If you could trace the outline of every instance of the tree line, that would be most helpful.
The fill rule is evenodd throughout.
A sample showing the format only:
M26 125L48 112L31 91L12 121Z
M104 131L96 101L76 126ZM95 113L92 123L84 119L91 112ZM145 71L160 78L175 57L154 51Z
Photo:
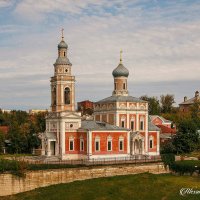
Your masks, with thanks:
M161 153L174 153L178 154L185 153L189 153L196 150L200 150L200 101L196 100L193 105L190 106L190 108L189 112L185 113L181 111L180 111L178 107L173 107L174 102L175 104L174 95L168 94L166 95L161 95L159 100L157 97L150 97L146 95L141 97L142 100L148 101L149 105L149 114L152 115L160 115L169 120L170 120L175 123L177 128L177 132L176 135L174 135L170 141L161 146Z
M177 130L177 134L173 136L169 142L164 144L161 148L161 153L188 153L195 150L200 150L200 139L198 130L200 130L200 102L198 101L191 106L190 111L186 113L180 112L178 108L173 105L175 102L174 95L169 94L165 95L161 95L159 100L157 97L150 97L146 95L139 97L143 100L148 101L149 105L149 115L158 115L162 116L167 119L172 121L176 124ZM0 126L4 125L9 127L8 135L3 134L0 130L0 154L3 150L2 147L6 145L7 152L12 153L31 153L33 148L37 148L40 147L40 140L38 137L38 133L45 131L45 117L47 113L40 113L31 115L24 111L18 111L14 110L9 113L3 113L0 109Z
M6 147L6 151L9 153L32 153L32 149L34 148L38 148L40 145L40 140L38 137L38 133L46 131L45 130L45 117L46 113L40 113L32 115L28 114L27 112L18 110L14 110L8 113L6 112L2 112L0 109L0 126L9 126L8 133L4 134L1 130L0 135L0 151L2 154L3 148L4 147Z

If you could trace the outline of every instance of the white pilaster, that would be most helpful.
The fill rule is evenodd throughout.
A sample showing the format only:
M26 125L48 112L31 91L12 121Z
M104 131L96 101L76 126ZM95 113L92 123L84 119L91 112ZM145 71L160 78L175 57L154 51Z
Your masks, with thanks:
M161 154L160 153L160 131L157 131L157 155Z
M64 107L64 93L63 84L61 84L61 108L63 111Z
M131 147L130 142L131 142L130 135L130 131L128 131L127 136L127 154L130 155L130 145Z
M65 123L63 119L61 119L60 124L60 133L61 147L61 157L63 157L65 153Z
M139 114L137 112L136 117L136 131L139 131Z
M146 148L146 154L148 151L148 145L149 147L148 138L148 114L146 114L145 117L146 121L145 134L145 145L146 143L145 148L146 146L145 150Z
M126 113L127 121L127 128L130 128L130 118L129 113ZM128 104L128 103L127 102L127 104Z
M92 131L88 131L88 137L89 135L88 140L89 138L88 144L89 144L88 148L89 152L88 151L89 159L91 155L92 157Z

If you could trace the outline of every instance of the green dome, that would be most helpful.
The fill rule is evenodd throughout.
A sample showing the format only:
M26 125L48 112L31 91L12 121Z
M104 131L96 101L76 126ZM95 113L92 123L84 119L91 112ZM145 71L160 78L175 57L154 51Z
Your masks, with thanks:
M58 45L58 48L68 48L68 46L63 39Z
M122 63L121 63L113 70L112 74L114 77L118 77L122 76L127 77L129 76L129 72L127 68L124 67Z

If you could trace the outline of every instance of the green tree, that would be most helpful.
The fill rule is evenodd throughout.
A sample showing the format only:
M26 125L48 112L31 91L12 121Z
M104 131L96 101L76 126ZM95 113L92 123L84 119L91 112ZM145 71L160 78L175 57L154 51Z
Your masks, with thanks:
M160 101L156 98L158 97L149 97L146 95L142 96L141 95L140 99L147 101L149 106L149 114L152 115L160 115L161 109L159 102Z
M197 147L199 143L199 136L197 130L197 126L194 120L190 119L191 120L186 119L182 121L181 121L179 125L178 126L178 131L174 138L173 137L172 143L175 147L177 153L188 153L194 151Z
M5 137L4 133L0 130L0 153L2 153L3 152L4 142L5 141Z
M196 100L192 106L190 108L191 113L191 117L196 124L198 129L200 129L200 100Z
M173 108L173 104L175 103L174 96L175 95L166 94L168 95L162 95L160 96L161 110L162 113L169 113L171 112Z

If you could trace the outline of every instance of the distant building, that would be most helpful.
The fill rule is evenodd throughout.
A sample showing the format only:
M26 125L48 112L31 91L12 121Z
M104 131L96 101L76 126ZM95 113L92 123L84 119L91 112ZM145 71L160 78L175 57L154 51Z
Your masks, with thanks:
M49 111L46 109L30 109L29 112L29 114L35 114L47 112Z
M92 102L88 100L84 100L86 101L79 102L77 103L78 111L79 111L83 114L81 115L92 115L93 113L93 102Z
M6 136L7 132L8 134L9 128L8 126L0 126L0 131L4 133Z
M199 92L200 91L196 91L195 94L196 95L192 98L188 99L187 98L185 95L184 100L183 102L179 104L179 110L183 112L189 112L190 110L190 108L195 102L200 101Z
M1 109L2 113L10 113L12 110L5 109Z
M155 125L157 126L158 125L165 125L163 126L171 128L173 123L172 121L166 119L161 116L155 115L150 115L151 122Z
M166 119L161 116L155 115L151 115L150 118L152 123L158 127L159 129L160 127L160 143L164 143L172 138L173 135L176 134L176 128L175 124L171 121Z

